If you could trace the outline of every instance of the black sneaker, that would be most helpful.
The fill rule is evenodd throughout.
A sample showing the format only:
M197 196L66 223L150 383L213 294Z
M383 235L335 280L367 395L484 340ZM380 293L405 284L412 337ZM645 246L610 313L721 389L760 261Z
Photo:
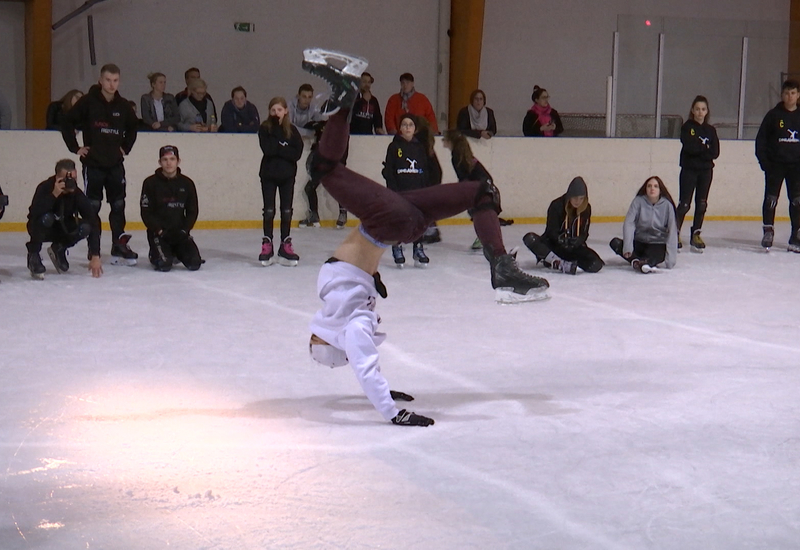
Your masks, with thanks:
M111 253L111 263L114 265L121 265L134 266L137 264L138 256L137 252L132 251L128 244L131 238L131 234L122 234L117 242L112 244Z
M500 303L515 303L542 300L549 298L547 291L549 284L547 280L539 277L532 276L520 270L513 256L509 254L504 254L492 260L491 265L491 278L492 286L496 291L496 301Z
M343 108L348 109L352 107L360 91L360 76L366 69L369 63L365 59L340 52L316 48L304 50L302 68L308 72L326 81L331 89L331 95L326 104L326 110L324 114L331 115ZM344 67L333 66L332 61Z
M48 246L47 252L55 268L58 273L63 273L69 271L69 264L66 257L67 255L67 248L62 245L64 244L57 243L53 243L49 248Z
M27 266L30 271L32 277L36 279L43 279L46 269L42 262L40 255L37 253L29 252L27 260Z

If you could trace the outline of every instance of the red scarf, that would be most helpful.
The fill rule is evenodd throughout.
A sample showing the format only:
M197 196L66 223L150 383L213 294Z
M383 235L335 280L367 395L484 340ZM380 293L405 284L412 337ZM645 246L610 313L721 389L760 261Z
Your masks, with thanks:
M551 113L551 108L549 104L545 107L540 106L537 102L529 109L537 115L540 126L544 126L550 124L552 120L550 113ZM555 133L551 130L542 132L543 136L553 137Z

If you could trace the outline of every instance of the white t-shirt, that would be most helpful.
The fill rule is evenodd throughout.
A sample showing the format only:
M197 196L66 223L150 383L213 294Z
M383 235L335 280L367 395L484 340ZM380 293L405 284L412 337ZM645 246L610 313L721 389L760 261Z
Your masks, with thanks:
M154 99L154 106L156 114L156 118L158 122L164 122L164 112L163 99Z
M386 420L394 418L399 412L391 396L388 383L380 371L378 347L385 339L386 335L378 331L379 317L375 310L378 295L371 275L348 263L341 261L323 264L318 277L317 290L323 304L310 323L311 331L331 345L345 352L352 368L363 390L370 401Z

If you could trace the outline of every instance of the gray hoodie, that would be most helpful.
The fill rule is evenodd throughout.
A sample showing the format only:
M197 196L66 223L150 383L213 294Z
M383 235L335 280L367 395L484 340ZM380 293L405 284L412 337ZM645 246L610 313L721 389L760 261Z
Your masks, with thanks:
M300 109L297 104L297 97L290 101L288 112L290 118L290 122L297 127L298 131L302 137L314 137L315 133L314 130L306 127L309 123L323 121L328 118L321 114L319 107L312 104L306 109Z
M655 204L651 204L646 195L637 195L632 202L627 213L623 227L623 253L633 252L635 241L652 244L662 243L667 245L665 264L667 268L672 268L676 264L678 239L675 213L675 209L671 202L662 196Z

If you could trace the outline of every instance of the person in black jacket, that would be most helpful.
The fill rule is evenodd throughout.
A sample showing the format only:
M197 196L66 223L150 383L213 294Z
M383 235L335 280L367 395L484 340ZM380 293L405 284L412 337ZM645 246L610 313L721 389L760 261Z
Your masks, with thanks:
M60 131L64 116L84 94L81 90L73 89L68 92L59 100L51 102L48 107L46 113L46 129Z
M260 125L258 133L260 146L263 153L259 174L261 183L264 206L263 211L263 231L262 248L258 260L266 267L274 262L273 236L273 223L276 205L276 192L280 192L280 229L281 243L278 251L279 263L288 266L296 266L300 258L294 251L290 235L295 178L297 170L297 163L303 152L303 141L296 127L289 121L287 101L282 97L274 97L269 104L269 117Z
M481 89L475 89L470 96L470 104L462 108L457 115L457 128L463 135L475 138L480 138L489 139L497 133L497 126L494 111L486 106L486 95Z
M57 272L62 273L68 271L67 250L84 238L88 238L89 268L93 277L100 277L103 272L100 256L100 220L95 209L84 193L78 188L75 162L67 158L56 162L55 174L37 186L28 214L27 230L30 240L26 245L28 253L27 264L33 278L42 279L46 270L41 260L40 254L43 242L52 242L47 251Z
M143 182L140 200L141 217L146 227L149 246L149 260L157 271L166 272L170 271L173 265L173 259L178 259L189 271L195 271L200 268L202 261L199 251L190 233L198 217L198 204L196 188L193 181L181 173L179 152L177 147L170 145L159 148L159 168Z
M699 94L693 101L689 117L681 129L681 137L682 149L680 155L680 198L676 211L678 234L678 248L681 248L680 231L686 215L691 206L692 196L695 195L695 207L693 223L691 230L690 244L693 250L701 252L706 247L700 235L707 206L707 200L713 176L714 161L719 155L719 141L715 129L709 122L710 113L707 99Z
M130 236L124 232L126 223L125 212L126 185L124 164L124 156L130 153L137 136L138 120L128 101L119 94L120 69L115 65L109 64L102 67L98 84L93 86L64 116L61 129L63 138L69 150L81 157L86 194L95 209L99 214L104 192L110 207L109 220L112 236L112 263L122 265L135 265L138 255L127 246ZM82 128L84 145L79 147L75 133L76 128Z
M549 94L546 89L540 88L537 84L534 88L531 98L534 103L527 113L523 121L523 135L530 137L551 137L560 135L563 131L563 124L557 111L550 106L549 101Z
M591 208L588 198L587 186L582 177L575 177L571 182L566 193L560 197L552 201L548 209L546 230L542 236L530 231L523 238L523 242L537 258L537 262L542 262L545 266L570 274L576 274L578 267L587 272L596 273L603 267L604 263L597 253L586 245L591 218Z
M399 120L399 131L387 148L387 152L382 174L389 189L400 193L424 188L429 186L429 176L428 153L426 145L415 136L417 128L416 117L409 113L404 113ZM430 261L423 250L422 236L413 243L413 256L416 267L426 267ZM405 263L405 258L402 245L398 244L392 247L393 258L397 267L402 268Z
M800 179L800 116L797 103L800 96L800 83L794 79L783 82L781 95L782 101L766 114L759 129L755 143L755 153L762 170L765 174L765 194L762 207L763 235L761 246L768 250L773 245L775 212L782 184L785 179L789 203L789 213L791 221L791 232L788 251L800 253Z
M371 92L371 87L375 80L370 73L364 72L361 76L361 82L360 91L352 110L352 117L350 125L350 131L351 135L361 134L364 135L370 135L377 134L384 135L386 132L383 127L383 119L379 102Z

